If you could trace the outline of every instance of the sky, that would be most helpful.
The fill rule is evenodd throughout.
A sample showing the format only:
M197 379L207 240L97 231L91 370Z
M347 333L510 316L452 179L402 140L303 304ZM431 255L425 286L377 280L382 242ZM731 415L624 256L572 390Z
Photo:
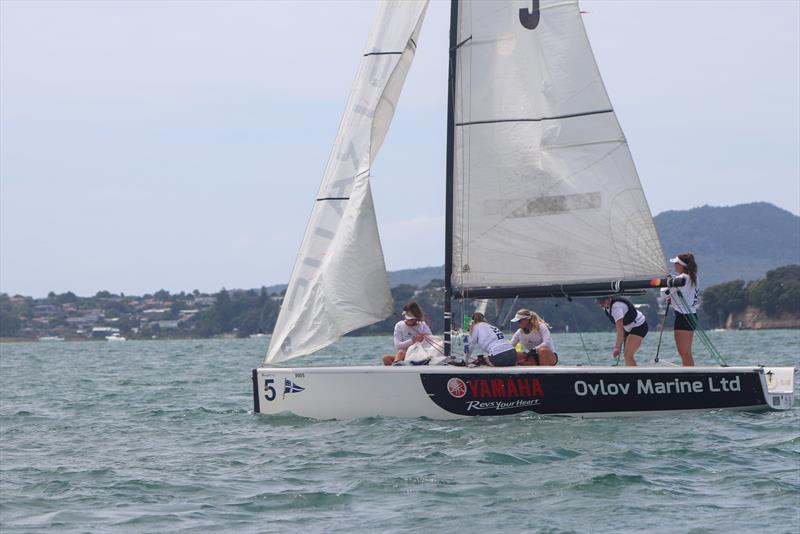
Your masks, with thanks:
M159 290L216 292L221 288L253 288L287 282L377 5L369 1L107 2L1 0L0 5L0 292L38 297L68 291L87 297L101 290L138 296ZM584 21L605 85L627 138L653 214L702 206L764 201L800 214L800 1L588 1L581 2ZM372 186L388 270L443 264L446 79L449 2L432 0L425 19L416 56L391 127L372 172Z

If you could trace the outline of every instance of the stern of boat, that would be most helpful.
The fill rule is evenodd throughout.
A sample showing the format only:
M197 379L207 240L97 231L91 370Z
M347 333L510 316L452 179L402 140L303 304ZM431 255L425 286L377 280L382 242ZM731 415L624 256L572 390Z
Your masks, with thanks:
M764 392L769 408L773 410L790 410L794 405L794 394L795 368L791 367L764 367Z

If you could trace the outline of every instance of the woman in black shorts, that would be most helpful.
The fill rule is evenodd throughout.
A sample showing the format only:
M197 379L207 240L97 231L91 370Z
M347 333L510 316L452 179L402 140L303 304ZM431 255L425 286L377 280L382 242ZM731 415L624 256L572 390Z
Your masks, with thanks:
M698 266L692 253L683 253L669 260L678 274L675 279L681 278L685 279L684 285L663 290L674 311L675 319L673 331L677 349L682 361L682 366L694 366L692 347L694 331L697 325L697 310L699 303Z

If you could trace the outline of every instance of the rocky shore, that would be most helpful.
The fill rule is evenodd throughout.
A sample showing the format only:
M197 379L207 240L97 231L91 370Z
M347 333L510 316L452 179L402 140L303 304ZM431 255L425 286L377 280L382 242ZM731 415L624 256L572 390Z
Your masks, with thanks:
M730 314L725 323L725 329L743 329L750 330L773 329L800 329L800 314L784 313L772 317L762 310L752 306L747 306L744 310Z

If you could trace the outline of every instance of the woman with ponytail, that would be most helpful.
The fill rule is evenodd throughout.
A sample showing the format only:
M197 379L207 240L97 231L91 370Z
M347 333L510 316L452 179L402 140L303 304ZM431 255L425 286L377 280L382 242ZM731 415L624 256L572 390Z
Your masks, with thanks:
M693 254L686 252L678 255L670 260L677 274L676 279L685 279L684 285L665 290L667 301L672 306L675 315L674 334L677 349L682 361L682 366L694 366L692 347L694 331L697 326L697 309L700 303L699 294L698 267Z

